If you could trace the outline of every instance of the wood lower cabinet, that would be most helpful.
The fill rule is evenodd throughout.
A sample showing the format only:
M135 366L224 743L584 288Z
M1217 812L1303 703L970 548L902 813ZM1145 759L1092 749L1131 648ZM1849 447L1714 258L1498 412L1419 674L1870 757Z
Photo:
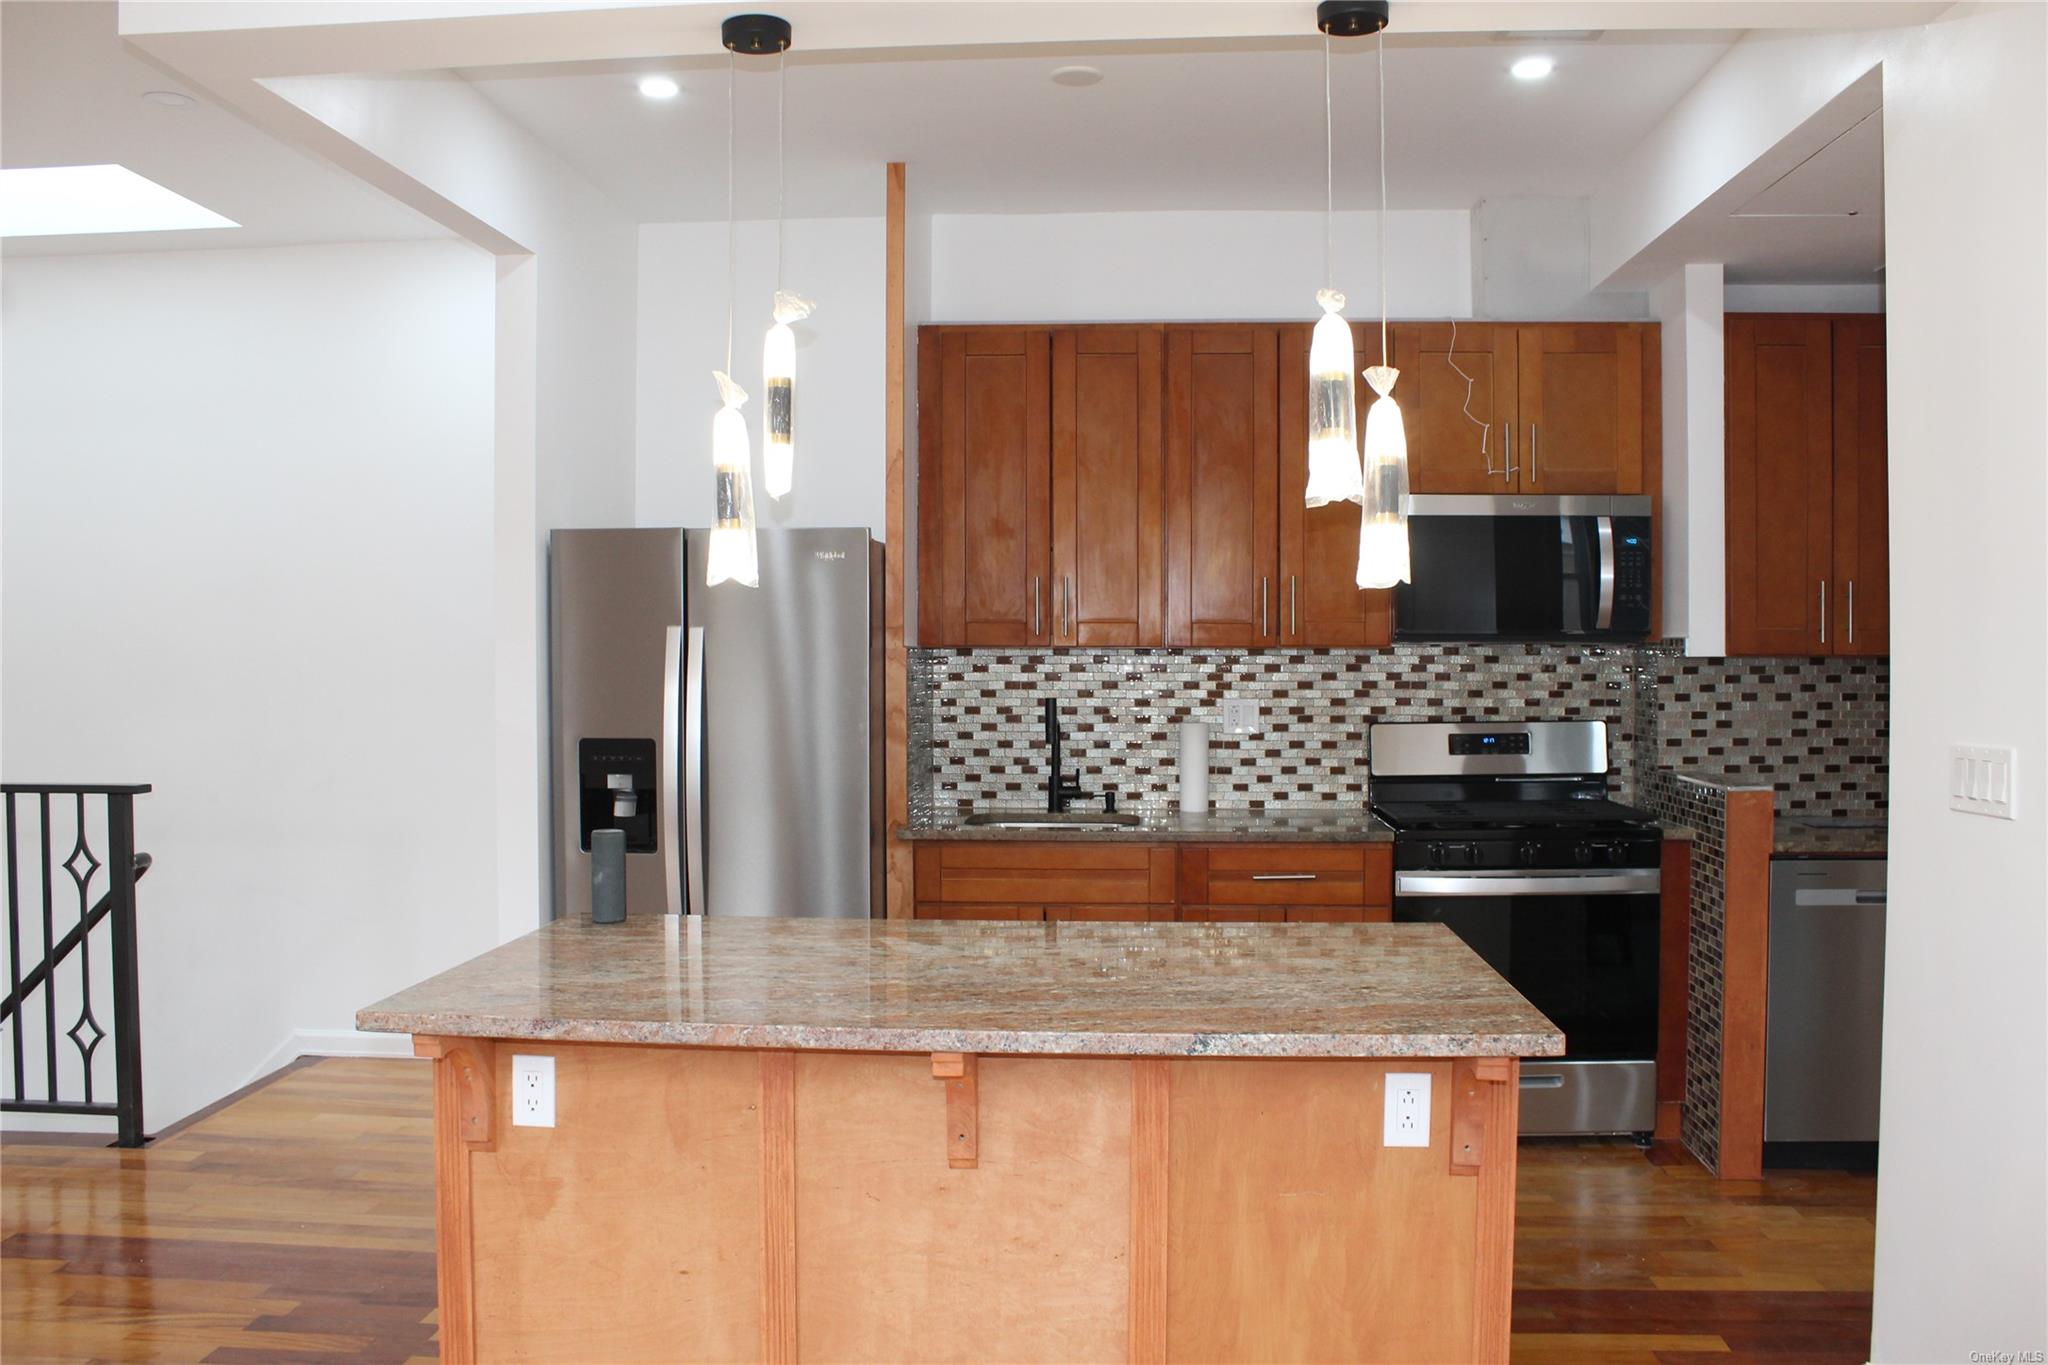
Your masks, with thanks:
M1295 922L1389 920L1392 903L1392 852L1390 844L1339 845L1335 844L1233 844L1183 847L1180 851L1178 886L1183 918L1252 918ZM1247 914L1251 909L1271 913Z
M1176 862L1172 848L1144 845L1088 843L929 842L918 845L913 861L918 916L938 918L980 918L1147 919L1152 907L1165 907L1169 918L1176 899ZM1025 910L1024 914L965 915L960 908L986 907L1004 911Z
M1888 649L1888 491L1886 478L1884 322L1882 316L1730 315L1726 320L1727 644L1730 654L1769 655L1884 654Z
M1392 591L1358 589L1356 579L1361 508L1348 501L1308 509L1303 499L1307 483L1309 326L1282 329L1279 374L1279 565L1275 594L1279 639L1283 645L1314 648L1371 648L1390 644L1392 635ZM1374 328L1369 349L1363 343L1354 348L1360 367L1378 362L1378 331ZM1362 442L1364 401L1361 397L1359 424Z
M959 646L1044 646L1053 643L1048 607L1052 566L1050 501L1051 335L1045 328L940 328L920 332L919 633L925 644Z
M1163 580L1162 328L1146 327L1065 328L1053 333L1051 382L1052 640L1056 645L1143 646L1162 643Z
M1037 921L1046 918L1045 907L1037 905L963 903L921 902L916 905L915 914L917 918L974 921Z
M1271 326L1169 327L1166 331L1165 487L1166 645L1258 647L1279 642L1275 581L1278 574L1278 328Z

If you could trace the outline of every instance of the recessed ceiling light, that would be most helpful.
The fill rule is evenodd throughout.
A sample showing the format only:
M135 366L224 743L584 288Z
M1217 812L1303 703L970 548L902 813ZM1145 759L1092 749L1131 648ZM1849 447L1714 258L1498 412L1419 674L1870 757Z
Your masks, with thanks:
M0 169L0 236L35 236L238 227L236 223L118 164Z
M1099 83L1103 78L1103 74L1099 69L1085 65L1068 65L1056 68L1050 75L1052 82L1059 85L1071 87L1086 87Z
M1510 69L1512 75L1518 79L1526 81L1534 81L1544 79L1552 74L1555 64L1551 57L1544 55L1531 55L1519 59L1513 63Z
M649 75L641 78L638 83L638 90L645 97L657 100L665 100L674 98L680 94L680 84L671 77L663 75Z
M144 93L140 98L146 103L172 109L189 109L195 106L197 102L193 97L177 91L167 90L152 90Z

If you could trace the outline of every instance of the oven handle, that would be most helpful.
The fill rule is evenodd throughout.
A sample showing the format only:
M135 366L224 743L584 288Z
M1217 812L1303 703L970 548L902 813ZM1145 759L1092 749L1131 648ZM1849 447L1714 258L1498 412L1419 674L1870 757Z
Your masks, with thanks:
M1396 896L1443 897L1562 896L1656 894L1662 889L1659 869L1638 869L1584 872L1558 869L1529 870L1481 870L1458 872L1398 872L1395 879Z

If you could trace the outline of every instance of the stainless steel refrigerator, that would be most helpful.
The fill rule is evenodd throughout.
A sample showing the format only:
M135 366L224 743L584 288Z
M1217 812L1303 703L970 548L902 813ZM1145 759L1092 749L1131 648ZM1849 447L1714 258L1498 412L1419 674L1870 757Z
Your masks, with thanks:
M628 911L787 917L865 917L882 902L882 548L862 529L759 531L760 586L705 586L706 530L556 530L549 545L555 916L583 916L591 910L590 832L613 827L625 831Z

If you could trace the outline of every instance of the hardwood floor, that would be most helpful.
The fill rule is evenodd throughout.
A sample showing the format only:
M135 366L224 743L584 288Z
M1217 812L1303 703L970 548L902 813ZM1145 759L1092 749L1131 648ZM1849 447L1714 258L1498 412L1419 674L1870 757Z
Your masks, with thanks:
M303 1066L139 1152L11 1135L0 1149L0 1356L7 1360L394 1361L435 1358L429 1070L417 1062L331 1059ZM1513 1349L1517 1362L1860 1361L1867 1359L1875 1182L1868 1174L1771 1172L1760 1182L1719 1182L1674 1150L1645 1155L1626 1143L1541 1141L1520 1150Z

